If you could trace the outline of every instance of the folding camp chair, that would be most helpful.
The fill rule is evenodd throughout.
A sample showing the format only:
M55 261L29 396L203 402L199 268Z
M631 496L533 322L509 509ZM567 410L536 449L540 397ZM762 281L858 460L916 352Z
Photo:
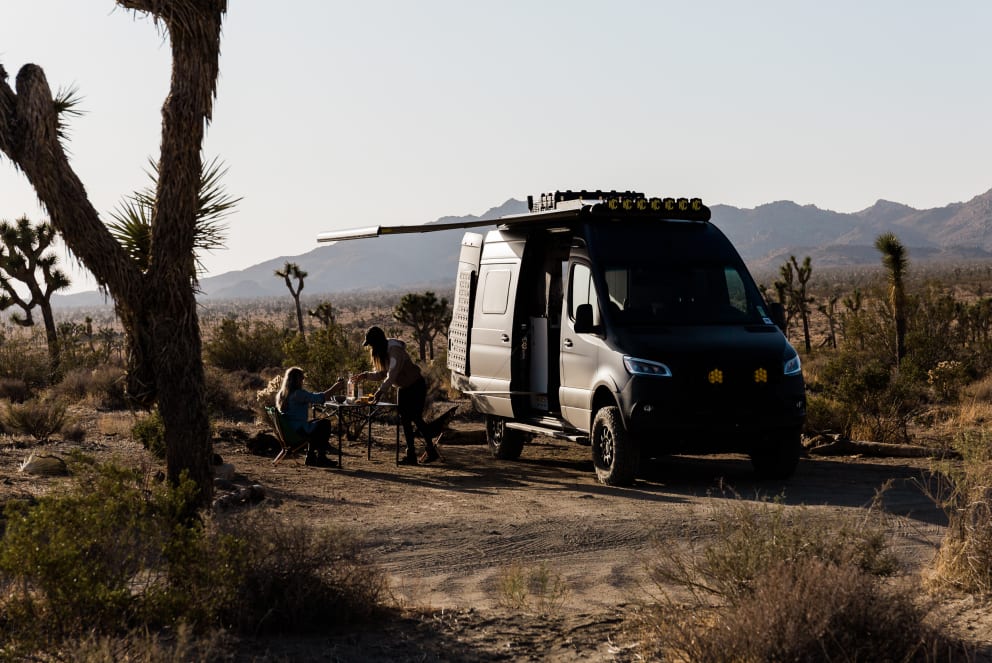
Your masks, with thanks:
M284 427L281 417L281 413L274 407L266 405L265 409L270 418L274 430L281 447L281 449L273 461L273 465L277 465L287 454L293 455L298 453L307 446L308 440L297 432Z

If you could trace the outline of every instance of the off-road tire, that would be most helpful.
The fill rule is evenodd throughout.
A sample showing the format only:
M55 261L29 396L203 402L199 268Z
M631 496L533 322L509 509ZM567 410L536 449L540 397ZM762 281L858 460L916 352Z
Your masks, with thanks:
M619 409L614 406L601 408L596 414L590 435L592 458L598 480L603 484L617 486L631 485L636 478L640 462L640 447L636 440L629 436L623 423Z
M521 454L525 440L524 435L522 431L512 429L507 427L505 418L491 415L486 415L486 435L489 448L493 457L502 460L517 460Z
M799 432L784 432L775 434L770 440L753 450L749 454L755 474L759 479L774 480L785 480L792 476L798 464L802 450Z

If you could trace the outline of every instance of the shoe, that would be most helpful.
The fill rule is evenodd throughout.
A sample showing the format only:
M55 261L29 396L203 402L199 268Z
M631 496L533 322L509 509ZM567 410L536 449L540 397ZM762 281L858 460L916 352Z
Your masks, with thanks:
M422 464L427 464L433 462L441 457L435 448L428 449L420 456L419 461Z
M305 461L305 466L332 468L338 466L338 462L322 456L308 456Z
M416 456L409 455L397 461L397 465L417 465L418 463Z

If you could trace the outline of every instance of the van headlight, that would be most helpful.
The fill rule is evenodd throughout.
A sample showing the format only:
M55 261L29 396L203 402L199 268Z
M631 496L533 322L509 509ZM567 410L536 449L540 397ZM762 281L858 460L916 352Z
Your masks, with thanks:
M800 374L802 369L800 357L796 351L790 347L788 351L792 354L785 360L783 372L784 375L788 376Z
M633 375L642 375L664 377L672 377L671 370L663 363L628 356L624 356L623 361L628 372Z

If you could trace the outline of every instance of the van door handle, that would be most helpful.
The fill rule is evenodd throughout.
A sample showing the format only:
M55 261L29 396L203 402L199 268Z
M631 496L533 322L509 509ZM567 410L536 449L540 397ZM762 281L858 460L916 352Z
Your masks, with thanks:
M504 333L502 334L501 335L501 341L507 344L510 340L509 334Z
M573 342L569 339L567 338L563 340L563 343L564 347L569 348L573 347Z

